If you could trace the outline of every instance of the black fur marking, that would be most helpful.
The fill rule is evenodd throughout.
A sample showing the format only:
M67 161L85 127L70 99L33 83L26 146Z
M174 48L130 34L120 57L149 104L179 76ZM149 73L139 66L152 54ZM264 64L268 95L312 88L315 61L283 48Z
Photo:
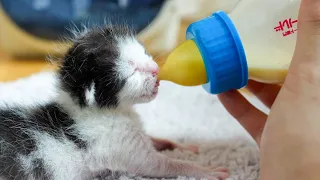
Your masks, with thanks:
M17 179L22 180L26 180L26 176L25 176L24 172L21 171L22 168L20 164L17 164L15 159L12 158L16 155L12 153L8 153L7 152L6 157L1 157L0 160L0 177L5 178L5 180L15 180Z
M59 138L63 136L67 137L68 139L76 144L79 149L86 149L86 143L77 137L77 131L76 133L72 126L74 125L74 120L70 118L68 114L63 111L57 104L51 104L39 109L39 110L33 113L34 118L31 118L38 122L37 123L37 130L42 132L46 132L56 138Z
M73 127L75 121L69 117L57 104L50 104L48 105L36 108L32 111L26 111L21 108L17 108L9 110L0 110L0 175L8 179L24 179L26 171L24 172L18 159L20 155L28 156L29 154L37 149L35 140L30 132L46 133L54 138L59 139L66 137L76 145L80 149L86 149L87 143L79 138L77 133ZM43 164L40 158L33 163L36 165L32 171L37 175L44 176L46 172L39 172L44 170Z
M28 126L32 126L33 124L26 125L23 121L24 118L20 115L18 115L23 113L22 111L17 109L16 111L14 110L10 110L0 111L0 136L3 142L3 144L1 141L2 151L0 152L9 150L13 148L23 155L27 155L35 149L35 143L34 141L26 131L24 131L27 127Z
M63 89L70 94L73 99L82 107L87 105L85 94L86 90L90 88L94 82L95 94L95 99L99 107L105 107L112 108L117 106L119 102L117 95L123 87L126 81L125 79L120 79L117 77L116 64L120 54L116 37L124 38L132 36L132 33L124 27L107 27L103 29L96 28L75 40L73 47L69 50L64 59L59 73Z
M35 142L31 139L29 135L23 131L19 130L20 126L20 120L23 118L10 110L6 111L0 111L0 163L0 175L6 179L10 180L19 179L26 179L25 174L21 171L22 167L17 161L17 152L23 155L27 155L35 149Z
M35 159L33 162L33 166L34 168L32 173L34 178L37 179L45 180L49 180L50 178L49 174L46 171L44 167L44 165L43 160L39 159Z

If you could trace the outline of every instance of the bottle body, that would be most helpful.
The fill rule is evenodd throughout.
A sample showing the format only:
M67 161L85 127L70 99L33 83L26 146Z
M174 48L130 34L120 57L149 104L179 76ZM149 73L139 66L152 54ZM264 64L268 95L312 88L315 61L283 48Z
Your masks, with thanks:
M245 52L249 70L249 78L258 81L266 83L282 83L284 80L294 52L298 29L297 24L299 7L300 7L301 0L246 0L239 3L233 11L228 15L233 22L240 36Z
M228 15L222 11L215 12L213 15L195 22L188 27L186 36L187 40L179 46L171 53L166 62L160 69L160 80L168 80L186 86L202 85L209 93L216 94L233 89L239 89L245 86L250 79L266 83L283 83L294 52L297 35L298 13L301 0L243 0L238 3L232 12Z

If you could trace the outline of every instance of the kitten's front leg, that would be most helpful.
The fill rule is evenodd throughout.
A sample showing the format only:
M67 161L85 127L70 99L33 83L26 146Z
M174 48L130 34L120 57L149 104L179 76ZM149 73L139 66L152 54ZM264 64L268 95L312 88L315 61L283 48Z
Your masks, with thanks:
M197 154L199 153L199 150L197 146L193 145L187 145L189 146L179 144L177 143L172 142L168 140L162 139L151 137L151 139L153 143L153 145L157 151L172 150L177 149L181 151L185 151L185 150L193 152Z
M164 155L157 153L153 153L155 154L151 154L147 157L145 162L141 162L140 164L130 168L136 174L141 176L145 176L154 178L174 178L180 176L192 177L198 180L202 179L211 180L224 180L229 177L227 172L228 170L224 168L220 168L212 167L213 168L202 167L191 162L184 161L172 159L164 156Z
M167 157L164 155L157 152L152 145L150 139L145 137L140 134L135 134L133 139L128 139L130 143L125 145L126 148L125 151L114 151L113 155L109 157L109 162L113 162L109 165L109 169L116 171L124 171L132 173L137 175L155 178L169 178L181 176L192 177L199 179L216 180L225 180L228 176L227 170L223 168L208 168L202 167L191 162L172 159Z

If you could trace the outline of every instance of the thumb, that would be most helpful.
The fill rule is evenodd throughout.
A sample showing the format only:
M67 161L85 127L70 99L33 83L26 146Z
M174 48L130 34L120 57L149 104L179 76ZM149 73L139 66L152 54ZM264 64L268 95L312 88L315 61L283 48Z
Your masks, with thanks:
M301 4L300 8L299 17L300 22L316 22L320 20L320 1L318 0L301 0Z
M307 89L314 88L316 85L318 90L320 89L320 0L302 0L301 2L298 20L298 30L296 46L294 54L287 78L284 86L288 86L292 90L299 90L299 87L304 86L308 86L303 89Z

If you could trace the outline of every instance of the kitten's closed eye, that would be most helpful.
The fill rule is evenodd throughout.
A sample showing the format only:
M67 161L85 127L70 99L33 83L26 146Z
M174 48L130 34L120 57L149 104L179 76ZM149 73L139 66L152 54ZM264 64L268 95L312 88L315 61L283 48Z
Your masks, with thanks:
M140 65L140 66L136 64L133 60L130 60L128 64L134 68L134 71L144 72L146 73L150 73L155 76L158 75L159 71L159 69L158 65L152 62L147 62L146 64Z

